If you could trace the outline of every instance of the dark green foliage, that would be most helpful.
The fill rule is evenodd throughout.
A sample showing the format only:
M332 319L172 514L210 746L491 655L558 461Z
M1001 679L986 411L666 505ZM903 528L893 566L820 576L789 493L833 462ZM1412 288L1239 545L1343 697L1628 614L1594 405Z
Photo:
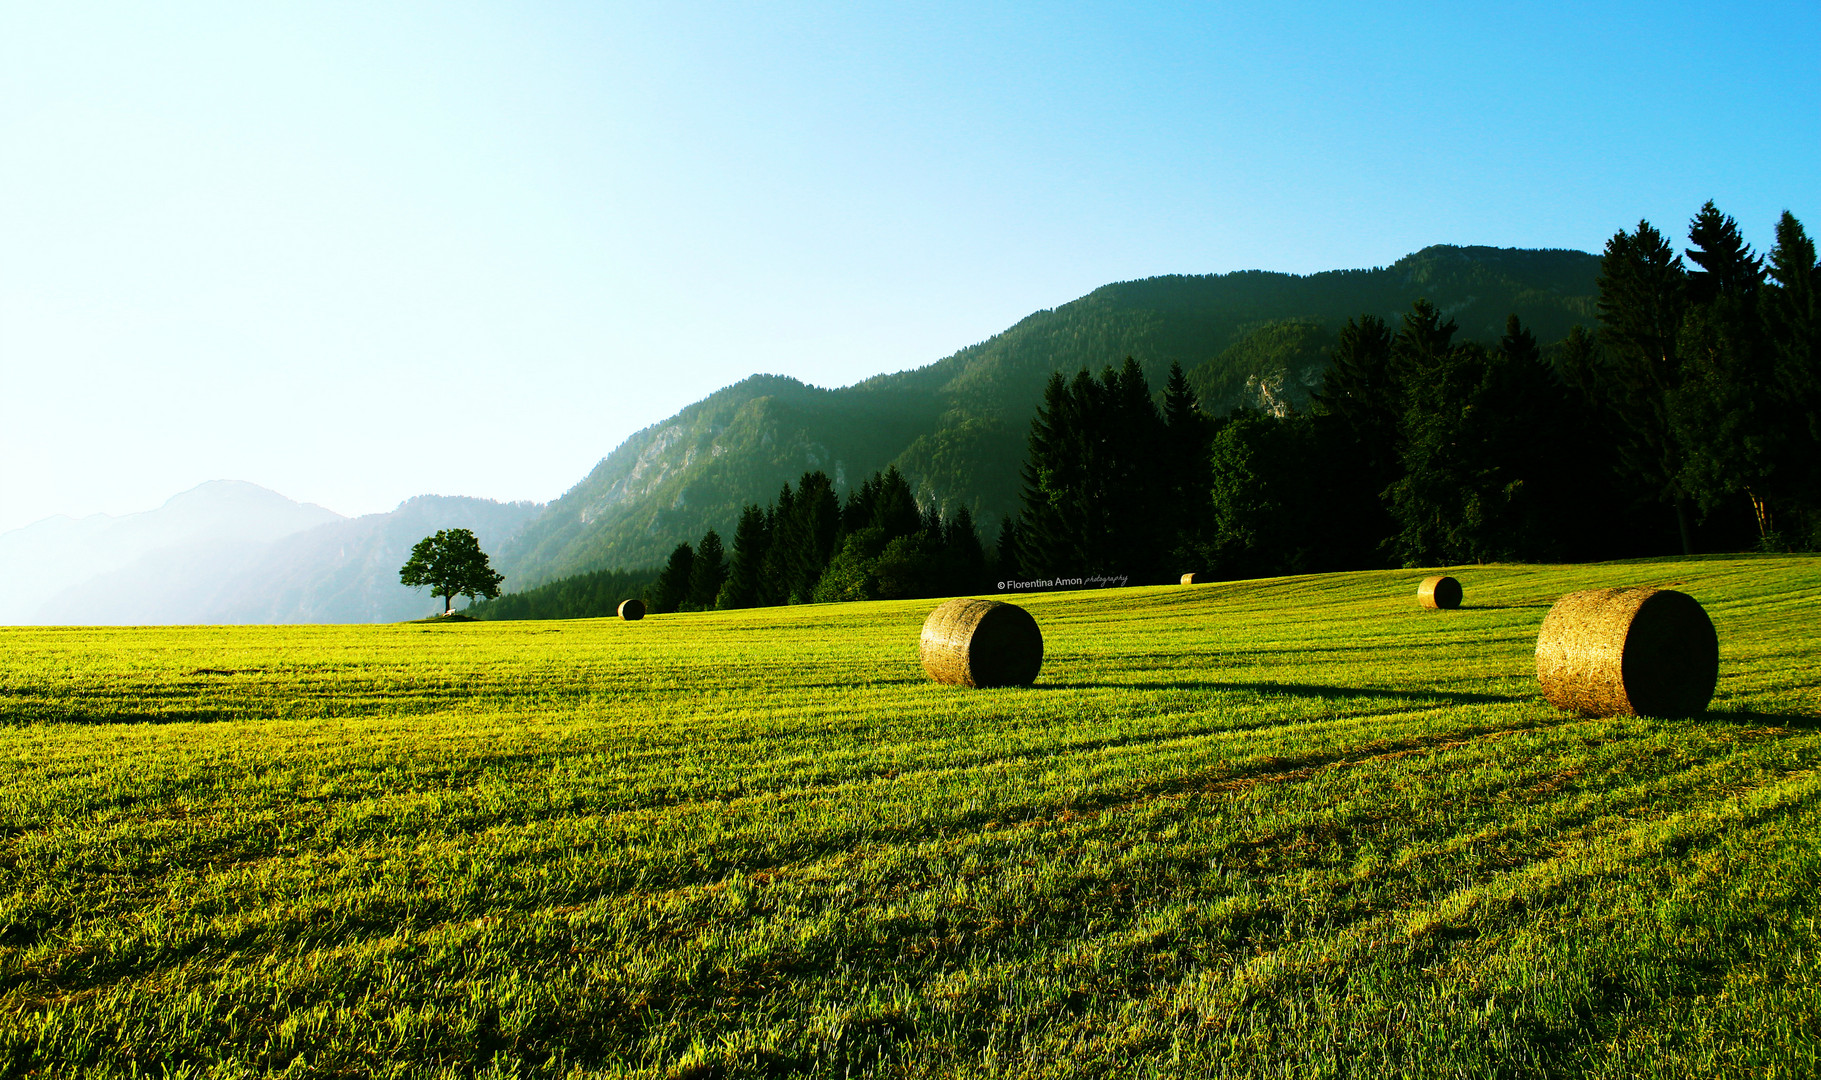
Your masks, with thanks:
M1165 490L1156 514L1173 572L1188 572L1198 561L1197 542L1210 526L1212 477L1208 448L1215 428L1199 406L1180 365L1172 363L1162 398L1162 450L1157 464Z
M1202 549L1207 572L1224 577L1241 578L1304 570L1308 556L1298 549L1307 542L1306 517L1310 493L1305 482L1309 464L1303 457L1305 426L1253 410L1239 410L1232 414L1213 437L1211 451L1211 528Z
M688 598L690 581L695 559L694 548L686 540L674 548L666 564L646 596L649 613L660 614L678 611Z
M842 546L819 580L814 597L817 602L838 602L876 599L880 598L878 568L879 559L888 542L881 527L867 525L845 537Z
M765 588L764 569L770 545L770 517L765 509L755 504L750 504L743 508L735 534L733 551L729 559L727 575L717 600L717 607L728 609L752 607L764 603Z
M994 586L986 554L972 515L963 505L943 522L942 535L943 584L940 595L958 595L992 590Z
M1319 506L1314 514L1314 563L1318 568L1371 567L1383 564L1382 542L1396 530L1380 495L1399 475L1398 434L1405 408L1403 388L1394 377L1392 363L1392 332L1383 320L1369 314L1348 321L1338 334L1332 363L1312 401L1311 435L1314 457L1324 465L1311 480Z
M1406 566L1561 558L1564 547L1562 536L1578 483L1577 434L1566 389L1544 364L1534 338L1513 315L1495 350L1469 342L1438 356L1438 367L1414 388L1403 422L1400 456L1404 472L1385 492L1399 529L1394 541L1395 556Z
M696 547L688 581L687 595L682 606L686 610L710 610L715 607L719 593L727 577L727 567L722 543L717 533L710 528Z
M596 618L614 616L622 600L644 596L658 578L657 568L628 571L597 571L565 578L522 592L507 593L495 599L478 602L465 609L465 613L477 619L499 620Z
M777 592L773 603L806 603L812 600L817 581L835 552L841 524L840 506L829 477L819 470L803 474L793 498L781 497L774 515L772 554Z
M478 596L492 598L500 595L499 586L504 577L492 569L473 532L466 528L440 530L416 543L400 572L400 583L412 587L431 586L434 595L445 599L445 613L451 610L453 595L464 595L472 601Z
M1119 369L1108 367L1097 380L1084 369L1067 382L1055 374L1046 388L1044 403L1031 425L1019 535L1020 571L1028 576L1050 575L1127 574L1136 582L1154 581L1161 575L1174 539L1166 504L1175 477L1164 463L1169 451L1167 433L1138 362L1129 357Z
M1625 469L1660 501L1674 507L1684 554L1693 553L1688 493L1682 481L1686 449L1672 417L1672 401L1684 380L1678 344L1687 303L1686 271L1665 237L1644 220L1634 233L1619 232L1607 244L1601 266L1599 310L1602 348L1596 355L1591 383L1596 399L1614 427L1619 458Z
M1771 546L1805 545L1809 550L1821 550L1821 264L1817 264L1816 247L1801 225L1787 210L1778 222L1775 245L1768 260L1769 283L1763 298L1763 319L1771 353L1778 423L1786 434L1782 457L1768 487L1768 495L1783 506L1787 525L1778 522L1770 531Z
M1012 514L1003 518L990 559L990 575L995 583L1017 578L1020 572L1021 557L1019 547L1019 519Z

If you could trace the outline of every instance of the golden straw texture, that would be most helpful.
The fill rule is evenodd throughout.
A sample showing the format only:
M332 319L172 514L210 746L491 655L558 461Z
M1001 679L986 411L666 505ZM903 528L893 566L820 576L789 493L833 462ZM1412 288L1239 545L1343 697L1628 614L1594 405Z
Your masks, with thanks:
M624 601L618 606L618 614L621 619L628 621L636 621L642 619L645 614L645 605L643 601L637 598L632 598Z
M1455 609L1459 607L1462 599L1462 590L1458 581L1452 577L1439 575L1425 578L1420 584L1417 594L1419 604L1426 609Z
M1022 608L998 601L962 598L946 602L930 613L922 629L920 644L921 662L928 676L939 683L975 687L1029 686L1035 679L1042 664L1042 634L1033 617Z
M1560 597L1544 619L1536 648L1538 679L1545 697L1556 707L1590 716L1691 716L1704 710L1716 689L1719 641L1710 619L1697 601L1679 591L1645 588L1585 590Z
M1181 576L1180 585L1190 585L1198 583L1199 577L1196 573L1186 573Z

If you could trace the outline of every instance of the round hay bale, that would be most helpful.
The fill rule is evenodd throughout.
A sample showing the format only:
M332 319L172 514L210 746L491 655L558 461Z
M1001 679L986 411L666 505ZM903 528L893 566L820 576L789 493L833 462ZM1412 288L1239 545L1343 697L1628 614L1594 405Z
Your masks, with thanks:
M1455 609L1459 607L1462 599L1462 590L1458 581L1450 576L1437 575L1423 579L1417 592L1419 604L1426 609Z
M921 663L928 676L939 683L975 687L1029 686L1035 679L1042 663L1042 634L1034 618L1024 608L998 601L962 598L943 603L928 616L922 628L920 644Z
M1199 583L1200 574L1192 573L1181 574L1180 584L1185 586Z
M1591 716L1690 716L1703 711L1711 699L1718 679L1718 641L1712 622L1698 602L1682 592L1650 588L1595 589L1568 594L1554 604L1543 621L1536 648L1537 675L1546 699L1558 708Z
M641 599L632 598L621 602L618 608L618 617L626 621L639 621L645 616L645 604Z

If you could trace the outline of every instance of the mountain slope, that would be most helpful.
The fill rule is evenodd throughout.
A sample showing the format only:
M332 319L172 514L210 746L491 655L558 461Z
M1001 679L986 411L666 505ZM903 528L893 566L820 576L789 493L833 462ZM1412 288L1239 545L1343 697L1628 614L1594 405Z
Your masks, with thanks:
M1336 271L1305 276L1252 271L1221 275L1161 277L1108 285L1061 307L1035 313L997 336L920 369L881 375L841 389L820 389L780 376L755 376L722 390L629 438L501 551L496 563L522 588L590 569L654 565L677 543L712 527L729 533L742 503L765 502L808 469L823 469L842 487L890 464L901 468L923 500L968 507L987 530L1016 507L1019 465L1031 416L1051 371L1098 370L1134 355L1158 389L1172 361L1182 364L1207 409L1219 414L1242 402L1247 376L1284 369L1290 398L1302 401L1321 376L1335 332L1349 317L1374 314L1395 325L1414 300L1426 297L1459 323L1462 339L1495 340L1514 311L1544 343L1560 339L1575 323L1593 323L1598 258L1583 252L1435 246L1375 270Z

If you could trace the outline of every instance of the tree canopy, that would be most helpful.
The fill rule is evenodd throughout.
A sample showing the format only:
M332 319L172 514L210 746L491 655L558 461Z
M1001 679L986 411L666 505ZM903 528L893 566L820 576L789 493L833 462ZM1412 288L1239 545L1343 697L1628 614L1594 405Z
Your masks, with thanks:
M409 587L431 587L434 595L445 598L445 615L451 611L453 596L460 594L472 600L478 596L491 599L499 596L503 576L492 570L487 556L470 530L457 528L442 530L417 542L400 572L400 582Z

